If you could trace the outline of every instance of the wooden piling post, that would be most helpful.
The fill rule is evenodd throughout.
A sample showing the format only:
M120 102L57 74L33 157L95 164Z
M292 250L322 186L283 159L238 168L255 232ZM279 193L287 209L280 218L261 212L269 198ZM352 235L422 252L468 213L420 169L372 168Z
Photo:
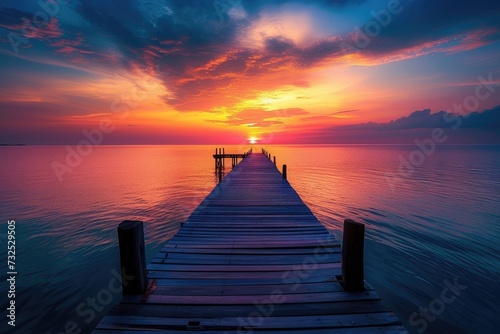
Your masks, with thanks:
M273 159L274 164L276 167L276 156L274 156Z
M287 165L285 164L283 164L282 172L283 176L283 179L287 179Z
M222 165L221 162L221 153L222 153L220 148L218 148L218 152L217 161L218 161L217 165L219 169L220 169Z
M118 233L120 254L120 258L122 278L122 287L123 295L130 295L141 294L145 292L148 284L147 277L145 254L143 223L142 221L137 221L125 220L118 227Z
M364 291L364 243L365 225L354 221L350 219L346 219L344 222L343 232L342 253L342 259L341 263L342 271L342 281L345 291Z
M225 168L225 157L224 159L225 154L225 150L226 149L222 148L222 167Z

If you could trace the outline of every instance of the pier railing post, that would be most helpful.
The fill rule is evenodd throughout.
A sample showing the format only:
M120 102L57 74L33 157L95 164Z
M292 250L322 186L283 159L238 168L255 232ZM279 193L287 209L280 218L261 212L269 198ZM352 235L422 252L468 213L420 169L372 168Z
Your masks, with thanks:
M276 156L274 156L273 159L274 164L276 167Z
M344 222L343 232L342 253L342 259L341 263L342 271L342 281L345 291L360 291L364 290L364 243L365 225L354 221L350 219L346 219Z
M216 148L214 159L215 165L215 171L217 171L217 165L218 157L217 159L218 152L218 148Z
M284 163L282 169L283 179L287 179L287 165L285 164Z
M145 255L144 235L143 228L143 222L126 220L121 223L118 227L118 233L120 253L120 258L122 278L122 287L123 295L130 295L141 294L145 292L147 287L147 275Z

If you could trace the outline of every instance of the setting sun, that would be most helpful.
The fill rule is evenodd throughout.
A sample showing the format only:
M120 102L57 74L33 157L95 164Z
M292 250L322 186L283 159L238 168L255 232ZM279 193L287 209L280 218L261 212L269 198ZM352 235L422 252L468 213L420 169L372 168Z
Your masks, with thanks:
M248 140L250 144L256 144L258 140L256 137L250 137Z

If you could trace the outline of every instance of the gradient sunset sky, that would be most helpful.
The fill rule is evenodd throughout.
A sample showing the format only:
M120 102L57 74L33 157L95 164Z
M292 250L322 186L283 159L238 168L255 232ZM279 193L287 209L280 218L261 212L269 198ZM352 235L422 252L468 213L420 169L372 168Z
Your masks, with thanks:
M83 138L82 130L98 129L101 121L108 122L113 130L105 134L103 144L241 144L253 137L264 143L410 143L415 139L429 137L434 127L446 128L452 139L449 143L500 143L500 2L496 0L457 1L453 0L337 0L303 1L265 0L51 0L31 1L3 0L0 5L0 143L51 144L75 144Z

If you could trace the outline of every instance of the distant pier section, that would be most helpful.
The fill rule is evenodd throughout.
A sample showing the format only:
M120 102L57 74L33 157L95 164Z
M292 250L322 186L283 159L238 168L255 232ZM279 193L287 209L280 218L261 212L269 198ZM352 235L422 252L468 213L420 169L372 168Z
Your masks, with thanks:
M238 164L239 160L239 159L243 159L252 153L252 149L246 152L241 154L233 153L225 153L225 149L223 148L216 148L216 152L213 156L215 163L215 171L217 172L222 171L225 167L225 159L231 159L231 166L234 167Z

